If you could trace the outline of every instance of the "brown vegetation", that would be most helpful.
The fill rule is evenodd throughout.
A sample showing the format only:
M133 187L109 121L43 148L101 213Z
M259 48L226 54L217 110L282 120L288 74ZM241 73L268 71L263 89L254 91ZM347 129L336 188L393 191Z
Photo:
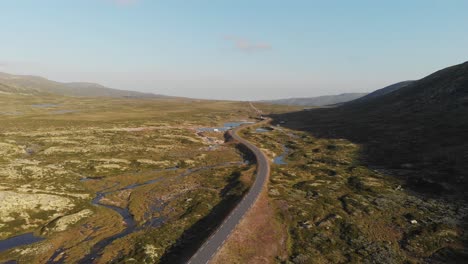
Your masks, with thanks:
M287 256L287 233L286 226L281 223L277 218L275 211L274 205L269 199L267 194L263 192L255 204L240 223L214 258L211 263L215 264L234 263L244 263L259 264L274 263L278 260L284 260Z

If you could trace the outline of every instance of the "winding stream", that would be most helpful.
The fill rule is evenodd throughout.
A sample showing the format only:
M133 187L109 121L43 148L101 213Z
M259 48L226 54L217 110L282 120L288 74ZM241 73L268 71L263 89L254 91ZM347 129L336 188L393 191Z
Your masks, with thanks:
M3 240L0 241L0 253L7 250L20 246L26 245L38 242L44 240L45 238L35 236L33 233L27 233L25 234L13 237Z
M109 194L126 190L131 190L136 188L170 179L160 175L159 177L146 181L147 182L133 184L111 191L104 191L116 187L119 183L97 193L96 197L92 200L92 204L98 206L103 206L116 212L122 217L126 227L123 231L100 241L91 248L91 252L82 259L79 263L90 263L94 260L100 257L103 249L109 245L115 240L123 237L147 227L153 227L157 228L163 224L165 220L163 217L153 218L142 225L138 225L134 219L128 208L124 208L100 203L102 198ZM220 164L189 169L176 176L174 179L180 179L197 172L222 167L244 164L246 162L227 162ZM169 202L160 202L152 211L162 211ZM169 168L162 171L167 171L176 169L178 168Z

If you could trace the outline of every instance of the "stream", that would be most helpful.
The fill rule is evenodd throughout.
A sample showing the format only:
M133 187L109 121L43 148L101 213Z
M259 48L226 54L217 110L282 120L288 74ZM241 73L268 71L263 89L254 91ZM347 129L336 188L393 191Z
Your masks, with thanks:
M289 154L290 150L290 149L283 145L283 152L278 156L277 156L273 159L273 163L279 165L285 165L288 163L285 160L286 156Z
M105 189L97 193L96 197L92 200L92 204L98 206L103 206L116 212L122 217L126 227L123 231L112 236L102 240L93 246L90 253L82 258L79 263L90 263L94 260L100 257L101 251L115 240L121 238L130 234L148 227L152 227L156 228L164 224L165 219L163 217L153 218L144 224L139 226L134 219L128 208L122 208L115 206L100 203L102 198L109 194L126 190L130 190L147 185L156 183L168 179L160 175L158 178L152 179L142 183L136 183L111 191L105 191L116 187L119 183ZM220 164L189 169L176 176L174 179L180 179L197 172L205 170L214 169L214 168L245 164L245 162L227 162ZM152 211L161 211L164 209L168 202L162 203L158 204ZM178 168L168 168L161 171L167 171L176 169Z
M283 144L282 145L283 151L280 155L276 156L273 160L273 163L279 165L286 165L287 163L285 160L286 156L290 153L290 149L288 148ZM260 127L256 129L255 132L260 133L265 133L273 131L274 129L270 127ZM296 135L290 134L287 135L291 137L295 136ZM276 128L280 131L285 132L281 129L280 129Z
M25 234L13 237L3 240L0 241L0 253L15 247L26 245L38 242L44 240L44 238L35 236L33 233L27 233Z
M163 217L153 218L146 222L142 225L138 225L128 208L123 208L111 205L103 204L100 202L105 196L109 194L126 190L133 190L133 189L162 181L169 178L162 176L140 183L136 183L114 190L108 191L117 187L120 183L118 182L96 193L95 198L90 202L96 206L102 206L112 210L119 214L122 218L125 224L125 229L120 232L102 240L97 243L91 248L90 253L84 256L78 263L91 263L96 259L100 257L102 250L115 240L123 237L140 230L150 227L158 227L164 224L165 219ZM44 240L46 238L35 236L32 232L2 240L0 240L0 253L13 248L28 245ZM248 160L241 162L227 162L214 165L187 169L175 177L175 179L181 179L189 175L200 171L229 166L248 164ZM225 123L223 127L217 128L201 128L197 131L226 131L235 127L252 122L240 121L242 122L235 122ZM66 249L58 248L47 263L63 263ZM153 208L153 211L162 211L169 202L161 202ZM179 169L177 166L169 168L154 170L156 172L173 171ZM56 106L51 104L46 104L42 105L35 105L32 107L51 107ZM85 178L80 181L87 181L100 180L100 178ZM16 261L11 261L10 263L16 263Z

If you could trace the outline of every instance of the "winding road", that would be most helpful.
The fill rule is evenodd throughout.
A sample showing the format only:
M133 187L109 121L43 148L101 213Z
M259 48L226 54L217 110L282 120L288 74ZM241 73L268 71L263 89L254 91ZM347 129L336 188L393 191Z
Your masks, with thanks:
M249 191L233 210L219 227L197 251L186 264L204 264L208 263L221 247L236 227L256 201L263 189L266 185L270 174L270 165L266 156L260 149L248 141L238 135L238 131L249 126L242 126L235 129L230 132L233 139L237 140L241 144L242 144L253 152L256 158L257 164L257 171L255 180Z

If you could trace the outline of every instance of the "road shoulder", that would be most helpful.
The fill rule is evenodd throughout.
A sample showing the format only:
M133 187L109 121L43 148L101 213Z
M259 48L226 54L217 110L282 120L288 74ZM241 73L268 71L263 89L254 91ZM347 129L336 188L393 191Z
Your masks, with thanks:
M287 230L285 226L280 223L276 217L275 209L273 204L269 199L267 193L263 191L256 203L239 224L229 238L210 263L214 264L231 263L250 263L254 264L261 263L274 263L277 258L282 259L287 258Z

